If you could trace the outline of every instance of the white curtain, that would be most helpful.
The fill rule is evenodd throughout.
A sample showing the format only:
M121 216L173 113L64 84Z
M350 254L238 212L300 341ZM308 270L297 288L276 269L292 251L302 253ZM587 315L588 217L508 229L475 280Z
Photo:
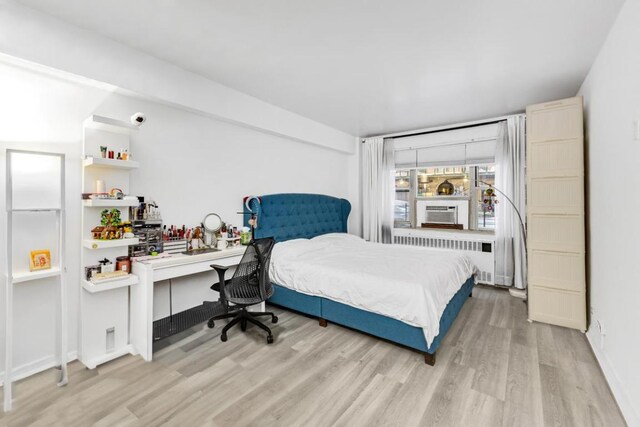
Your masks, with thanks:
M501 195L498 191L497 197L499 202L496 207L496 275L495 280L497 284L508 286L514 286L519 289L525 289L527 281L525 240L520 219L525 220L526 201L525 196L525 116L513 116L499 124L496 146L496 171L495 188L505 194ZM513 202L515 208L505 199L505 195Z
M394 182L393 171L395 167L393 139L373 138L367 138L362 145L362 198L363 220L363 235L364 239L372 242L391 243L392 239L394 188Z

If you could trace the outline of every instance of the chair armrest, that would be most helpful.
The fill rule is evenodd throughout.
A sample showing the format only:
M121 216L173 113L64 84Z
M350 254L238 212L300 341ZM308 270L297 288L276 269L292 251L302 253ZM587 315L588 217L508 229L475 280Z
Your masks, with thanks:
M219 270L225 271L229 269L229 267L228 266L224 266L215 264L212 264L209 266L217 271L221 271Z
M211 289L219 292L219 301L226 307L227 305L225 291L225 274L229 267L220 265L212 264L211 268L215 269L218 275L219 282L211 286Z
M211 268L215 269L218 274L219 278L220 287L220 291L224 290L225 274L229 267L213 264L212 263Z

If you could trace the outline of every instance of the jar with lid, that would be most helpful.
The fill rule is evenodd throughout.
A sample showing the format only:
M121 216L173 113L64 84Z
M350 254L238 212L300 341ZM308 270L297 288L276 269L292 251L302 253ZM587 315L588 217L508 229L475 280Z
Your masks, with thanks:
M131 272L131 261L129 257L127 256L121 256L116 258L116 268L118 271L122 271L130 274Z

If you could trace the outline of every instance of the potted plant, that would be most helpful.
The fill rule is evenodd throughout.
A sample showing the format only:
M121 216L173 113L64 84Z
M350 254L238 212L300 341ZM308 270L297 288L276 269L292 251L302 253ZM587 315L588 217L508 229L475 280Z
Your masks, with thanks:
M109 210L106 209L101 212L101 224L103 228L100 231L100 239L107 240L111 240L118 239L122 238L121 216L121 212L117 209L113 209ZM95 239L95 233L94 236Z

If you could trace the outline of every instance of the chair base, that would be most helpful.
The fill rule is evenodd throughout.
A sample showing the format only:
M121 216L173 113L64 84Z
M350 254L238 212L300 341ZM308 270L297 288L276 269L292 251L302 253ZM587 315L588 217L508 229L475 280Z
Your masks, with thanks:
M242 308L223 314L212 317L207 324L209 328L213 328L215 325L215 320L227 319L231 318L232 320L226 325L224 327L221 334L221 341L227 341L227 332L234 326L239 323L242 331L246 331L247 323L252 323L268 333L267 342L269 344L273 343L273 337L270 329L264 324L256 319L257 317L266 316L271 316L271 320L274 324L278 322L278 318L273 312L252 312L247 310L246 307L242 307Z

